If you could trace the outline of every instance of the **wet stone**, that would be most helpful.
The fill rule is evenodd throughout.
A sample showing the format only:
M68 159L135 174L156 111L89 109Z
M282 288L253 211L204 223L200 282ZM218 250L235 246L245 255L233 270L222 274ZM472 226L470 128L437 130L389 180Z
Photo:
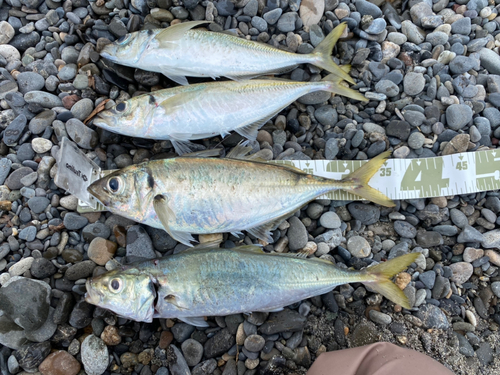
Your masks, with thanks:
M197 365L200 362L203 355L203 345L197 341L192 339L187 339L182 343L181 348L183 354L187 364L192 367Z
M177 323L172 327L171 331L174 336L175 340L180 343L181 343L188 339L195 330L195 327L185 323Z
M0 302L1 310L17 324L27 330L35 330L41 327L47 318L49 313L49 302L50 288L47 284L37 280L28 279L20 277L14 277L6 284L0 289Z
M306 318L293 310L285 309L282 311L270 314L268 320L264 324L259 327L259 331L263 334L270 335L277 333L289 331L297 331L303 329L306 321Z
M376 207L372 205L368 204L352 203L347 206L350 213L355 219L360 220L363 224L367 225L374 224L379 220L380 216L380 210Z
M49 342L47 341L40 343L33 343L27 344L22 347L18 350L14 352L14 356L15 356L18 362L20 367L29 372L34 372L43 361L50 353L51 346Z
M419 311L415 313L415 316L422 320L425 328L445 329L449 328L449 323L447 319L445 314L436 306L430 304L424 305L419 308Z
M204 352L206 358L213 358L221 355L228 351L235 343L235 337L229 332L226 327L218 332L212 337L204 344Z

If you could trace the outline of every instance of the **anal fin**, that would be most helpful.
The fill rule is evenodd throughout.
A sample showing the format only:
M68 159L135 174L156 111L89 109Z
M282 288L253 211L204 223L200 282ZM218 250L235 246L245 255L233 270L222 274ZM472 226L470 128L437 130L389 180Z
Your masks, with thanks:
M183 140L171 139L172 144L177 154L182 155L188 153L188 154L196 152L196 149L193 143L189 141Z
M209 327L209 324L205 321L204 317L180 317L176 319L178 319L184 322L193 326L200 327Z
M256 140L259 129L264 125L272 118L278 114L284 108L280 108L276 111L275 111L269 115L253 123L245 126L244 127L236 128L235 131L242 136L250 140Z
M192 247L191 242L194 242L194 239L190 233L184 232L174 231L170 228L169 223L171 218L175 219L175 213L171 209L168 204L168 198L163 195L157 195L153 200L153 206L156 213L165 230L173 239L186 245Z
M186 77L185 76L177 75L173 75L169 73L163 73L167 78L178 84L185 86L189 85L189 83Z

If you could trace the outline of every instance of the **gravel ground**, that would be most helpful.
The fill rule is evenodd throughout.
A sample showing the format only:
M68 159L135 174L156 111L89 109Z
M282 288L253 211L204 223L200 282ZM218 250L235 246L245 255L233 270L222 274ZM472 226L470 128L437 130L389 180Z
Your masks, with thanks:
M371 100L365 105L317 91L300 99L263 127L253 147L276 159L366 159L392 148L395 158L422 158L497 147L500 137L500 19L496 0L434 0L387 4L357 0L242 0L232 1L166 0L0 0L0 210L0 373L40 372L44 375L109 374L304 374L320 353L384 340L428 354L458 374L500 374L500 252L500 198L498 192L399 201L393 210L366 203L316 200L274 231L275 242L265 249L283 252L308 248L315 257L326 257L341 265L358 268L408 252L423 253L414 265L395 279L416 307L404 310L359 285L344 285L327 294L290 306L278 313L209 317L210 328L201 330L176 320L157 319L151 324L131 322L83 302L86 278L104 271L111 253L119 262L168 254L183 248L162 231L144 227L109 213L77 214L75 197L67 195L53 183L61 137L68 136L103 169L115 169L149 159L174 156L171 143L127 138L84 125L82 121L105 99L117 101L145 92L172 86L172 82L157 74L108 64L98 58L101 47L127 33L145 28L165 27L181 20L212 20L209 30L229 32L297 53L309 53L341 20L347 22L350 34L339 42L333 56L339 64L351 64L355 87ZM300 81L319 80L322 72L312 66L300 66L285 76ZM224 234L225 245L256 240ZM227 150L239 142L242 137L233 134L222 142ZM197 142L203 148L216 146L221 140L216 138Z

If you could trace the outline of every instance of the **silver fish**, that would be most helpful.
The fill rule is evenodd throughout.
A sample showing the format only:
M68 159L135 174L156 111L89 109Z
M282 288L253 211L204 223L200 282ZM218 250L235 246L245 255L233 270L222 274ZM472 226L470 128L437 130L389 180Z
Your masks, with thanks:
M136 263L119 268L88 280L86 284L87 292L85 298L87 302L110 310L122 316L133 320L151 322L153 318L177 318L197 326L208 326L203 316L222 316L244 312L265 311L278 311L290 304L331 291L336 286L347 283L360 282L405 308L411 307L407 297L390 279L413 263L420 254L416 253L408 254L360 271L353 271L339 268L329 261L317 258L306 259L297 254L264 253L259 246L243 246L231 249L218 249L209 244L158 259Z
M361 101L367 100L362 94L341 85L338 77L330 75L318 82L297 82L286 80L275 80L259 79L236 82L232 81L204 83L161 90L135 97L120 103L108 110L100 112L94 120L94 125L113 132L128 136L162 140L171 140L176 151L179 155L192 151L192 140L201 139L219 135L223 137L234 131L251 140L256 139L259 128L284 108L305 94L321 90L343 95Z
M345 22L339 25L309 54L294 54L273 47L269 45L256 42L223 33L212 32L192 28L207 23L207 21L192 21L174 25L165 29L145 30L128 34L120 38L115 42L106 46L101 52L101 56L119 64L150 71L162 73L170 79L182 85L189 84L185 76L198 77L225 77L236 80L267 74L276 74L289 71L299 64L309 63L324 69L350 83L354 83L353 79L333 62L331 56L333 47L346 28Z
M370 187L367 183L391 153L388 151L376 157L340 181L307 174L293 167L245 159L249 148L238 146L229 153L227 159L183 157L151 161L136 165L132 165L110 174L94 182L88 189L109 211L153 227L165 229L174 239L189 246L193 240L191 233L203 234L247 231L256 237L269 243L273 242L271 232L284 220L313 199L330 191L340 189L346 190L372 201L387 206L394 206L393 202L379 191Z

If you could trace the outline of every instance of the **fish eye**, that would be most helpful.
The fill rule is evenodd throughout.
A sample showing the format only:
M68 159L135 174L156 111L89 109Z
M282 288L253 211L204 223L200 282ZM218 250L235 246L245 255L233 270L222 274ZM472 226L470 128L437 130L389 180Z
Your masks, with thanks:
M124 102L120 103L117 105L116 106L116 110L120 112L123 112L126 108L126 103L122 103Z
M131 34L127 34L122 36L118 39L117 38L117 43L122 44L123 44L129 39L130 35Z
M108 187L109 191L113 193L117 193L120 189L122 184L121 181L122 180L118 177L113 177L108 180Z
M109 289L113 292L119 292L122 288L123 284L121 279L115 278L116 279L112 279L109 284Z

